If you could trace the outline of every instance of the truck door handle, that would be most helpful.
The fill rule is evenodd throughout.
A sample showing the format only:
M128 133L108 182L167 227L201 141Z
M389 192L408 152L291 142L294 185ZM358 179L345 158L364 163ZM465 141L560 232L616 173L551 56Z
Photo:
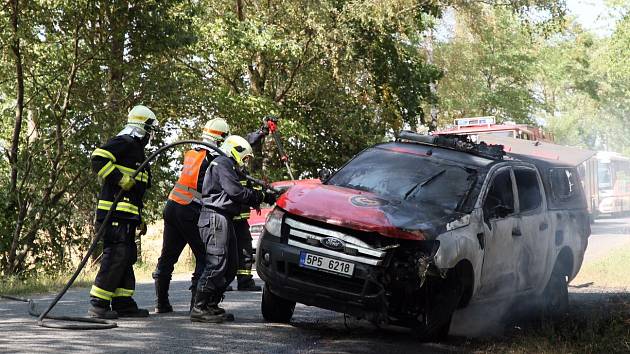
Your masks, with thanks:
M512 229L512 236L522 236L522 234L520 228L517 227Z
M548 223L544 222L542 222L539 226L539 231L543 231L547 229L548 227Z

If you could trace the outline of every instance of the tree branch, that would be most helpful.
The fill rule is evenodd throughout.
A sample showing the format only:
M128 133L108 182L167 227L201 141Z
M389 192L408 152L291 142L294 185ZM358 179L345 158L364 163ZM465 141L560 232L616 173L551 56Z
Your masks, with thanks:
M291 88L294 82L294 80L298 72L301 68L303 63L303 59L306 55L309 47L313 39L313 35L309 35L308 39L303 49L301 57L297 62L290 74L288 83L280 93L280 94L275 97L274 102L281 102Z

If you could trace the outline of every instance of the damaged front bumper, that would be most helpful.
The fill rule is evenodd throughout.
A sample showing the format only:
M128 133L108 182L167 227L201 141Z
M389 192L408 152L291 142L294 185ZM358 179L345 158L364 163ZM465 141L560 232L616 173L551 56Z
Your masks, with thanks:
M392 248L386 251L386 256L373 264L365 264L371 259L345 255L334 255L329 251L316 249L303 244L306 248L297 246L278 237L266 235L266 229L262 235L258 250L257 271L261 279L265 281L270 291L281 298L350 315L377 323L410 323L416 320L420 314L426 313L426 305L433 302L427 300L426 282L430 279L442 279L444 275L437 270L432 262L433 257L439 245L438 241L429 241L413 242L414 247ZM324 257L333 257L340 261L351 262L355 266L351 277L300 266L301 254L306 253Z
M264 280L271 291L278 296L293 301L351 315L355 317L380 322L386 320L387 304L385 293L382 283L384 267L354 262L354 270L351 277L324 272L300 266L300 254L305 251L294 246L278 242L275 238L265 237L264 231L259 245L257 265L257 271L262 280ZM308 253L319 254L316 250Z

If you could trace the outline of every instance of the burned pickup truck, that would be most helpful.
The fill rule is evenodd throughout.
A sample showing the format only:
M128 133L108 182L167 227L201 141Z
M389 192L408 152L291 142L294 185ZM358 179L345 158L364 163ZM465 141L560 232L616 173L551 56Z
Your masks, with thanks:
M290 322L296 302L344 313L380 324L385 323L409 327L423 339L435 339L447 334L454 311L474 301L505 298L536 297L544 300L544 308L562 311L568 304L568 283L580 269L590 230L584 196L575 167L522 156L505 154L502 147L471 143L464 137L438 137L402 132L394 142L379 144L364 150L320 184L295 186L280 197L275 208L269 215L258 245L257 272L265 282L261 307L264 319L274 322Z

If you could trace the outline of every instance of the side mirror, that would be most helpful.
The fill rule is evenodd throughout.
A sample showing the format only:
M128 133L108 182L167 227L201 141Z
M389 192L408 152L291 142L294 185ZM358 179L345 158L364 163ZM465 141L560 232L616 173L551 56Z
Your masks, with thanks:
M318 176L320 180L320 181L324 182L330 178L332 174L332 173L329 169L325 168L320 170L319 169Z

